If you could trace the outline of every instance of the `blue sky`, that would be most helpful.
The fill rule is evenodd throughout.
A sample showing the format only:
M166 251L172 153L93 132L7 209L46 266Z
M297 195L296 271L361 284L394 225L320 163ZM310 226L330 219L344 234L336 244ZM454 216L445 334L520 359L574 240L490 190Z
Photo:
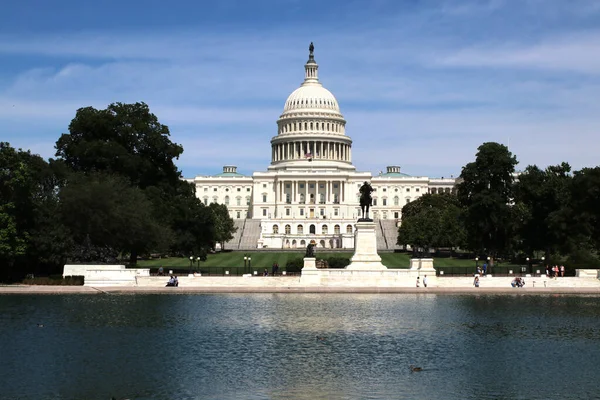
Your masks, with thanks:
M505 142L518 157L521 169L530 164L544 166L567 161L576 169L599 165L600 108L600 0L328 0L182 1L130 0L91 2L64 0L23 0L3 3L0 26L0 140L51 158L56 140L67 128L78 107L90 106L103 108L112 102L145 101L162 122L170 127L172 140L186 149L177 164L186 177L219 173L224 164L234 164L242 174L265 170L270 161L270 138L277 134L276 123L288 95L302 83L308 44L313 40L322 83L336 96L347 121L347 133L353 140L353 160L358 170L376 172L388 165L400 165L410 175L444 176L459 175L463 165L473 160L478 146L485 141Z

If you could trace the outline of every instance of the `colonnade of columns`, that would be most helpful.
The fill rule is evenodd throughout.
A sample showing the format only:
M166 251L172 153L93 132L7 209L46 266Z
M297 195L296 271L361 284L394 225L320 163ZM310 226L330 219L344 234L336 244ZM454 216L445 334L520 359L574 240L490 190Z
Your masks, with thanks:
M346 182L338 180L279 180L276 182L275 203L306 204L329 204L333 203L338 204L344 203L345 199ZM285 186L289 184L289 189ZM314 187L309 187L312 183ZM304 187L300 188L301 183ZM320 185L324 186L322 189ZM313 196L311 199L311 193Z
M289 142L272 144L272 162L306 159L309 158L318 160L321 159L351 162L351 145L345 143L326 141L293 141Z

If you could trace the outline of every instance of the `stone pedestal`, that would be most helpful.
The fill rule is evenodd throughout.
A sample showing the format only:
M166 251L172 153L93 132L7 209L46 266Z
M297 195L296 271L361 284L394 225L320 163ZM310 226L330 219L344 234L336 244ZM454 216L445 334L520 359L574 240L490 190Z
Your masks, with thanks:
M433 265L433 258L424 258L420 259L416 258L412 258L410 261L410 270L416 272L420 275L436 276L436 272Z
M381 262L381 258L377 253L375 223L372 221L360 221L356 223L355 238L355 250L354 254L350 260L352 262L345 268L349 270L377 270L388 269Z
M304 263L303 270L308 269L316 269L316 258L314 257L305 257L304 259Z

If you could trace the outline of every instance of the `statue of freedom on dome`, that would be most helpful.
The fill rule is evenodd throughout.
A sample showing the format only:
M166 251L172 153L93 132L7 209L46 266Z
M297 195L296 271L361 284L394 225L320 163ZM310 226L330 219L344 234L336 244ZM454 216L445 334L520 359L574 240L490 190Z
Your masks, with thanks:
M312 41L309 46L309 49L310 55L313 55L314 50L314 46Z
M365 181L363 185L360 187L359 191L361 195L360 196L361 218L357 221L373 221L368 215L370 206L372 205L372 198L371 194L374 190L369 183Z

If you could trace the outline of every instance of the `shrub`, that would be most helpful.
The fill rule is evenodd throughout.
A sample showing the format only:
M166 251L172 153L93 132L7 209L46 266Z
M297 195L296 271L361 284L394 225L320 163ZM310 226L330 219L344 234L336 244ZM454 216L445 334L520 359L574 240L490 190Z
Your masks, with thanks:
M84 284L84 276L67 276L63 278L62 275L52 275L48 277L30 277L23 280L22 283L28 285L46 285L75 286L79 285L80 286Z
M287 273L299 273L302 269L304 265L304 261L303 258L295 258L297 259L292 259L287 261L286 265L286 269Z
M329 257L328 259L327 257L328 268L336 268L341 269L339 268L344 268L350 264L350 260L349 258L341 257Z

